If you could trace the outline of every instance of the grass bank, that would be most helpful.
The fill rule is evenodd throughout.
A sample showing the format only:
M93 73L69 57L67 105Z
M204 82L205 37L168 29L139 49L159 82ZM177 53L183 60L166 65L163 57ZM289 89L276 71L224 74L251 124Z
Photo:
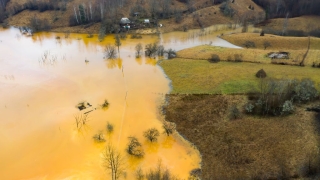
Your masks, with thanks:
M257 71L263 68L267 74L268 77L280 79L297 79L310 78L318 84L320 83L319 68L288 66L269 64L247 63L222 62L216 63L210 63L205 60L195 60L179 58L178 59L166 60L162 61L160 64L169 78L172 82L172 94L182 93L183 94L220 93L224 94L237 93L245 93L256 89L259 83L259 79L255 77Z

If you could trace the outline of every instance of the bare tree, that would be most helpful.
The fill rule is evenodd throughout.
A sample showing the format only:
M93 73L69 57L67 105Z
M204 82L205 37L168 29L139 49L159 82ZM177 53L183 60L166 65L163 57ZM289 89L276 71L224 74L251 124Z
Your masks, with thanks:
M76 19L77 23L79 24L78 18L77 15L75 5L74 7L74 12Z
M162 128L163 126L164 132L168 137L169 135L170 137L171 133L172 135L175 129L175 124L170 122L164 122Z
M145 52L146 56L150 57L155 56L156 56L158 50L158 46L157 43L152 43L154 44L147 44L145 47Z
M150 142L154 142L157 141L158 136L160 135L158 130L154 128L151 128L144 132L144 137L147 138Z
M287 12L286 17L283 24L283 28L282 35L284 35L286 33L288 24L288 20L289 12L288 14Z
M124 170L123 167L123 160L121 154L118 152L116 150L112 145L108 144L103 155L103 164L106 169L110 171L112 179L112 180L116 180L120 177Z
M136 170L135 174L136 178L136 180L143 180L144 179L144 175L142 169L140 167Z
M118 47L118 51L119 53L119 48L121 46L121 42L119 34L116 34L115 37L115 46L117 46Z
M81 114L74 115L74 116L76 123L77 128L79 131L82 127L83 126L88 122L89 118L88 119L88 114L84 114L80 113Z
M269 47L271 47L271 46L270 42L266 41L264 41L263 45L265 50Z
M104 55L105 53L105 58L109 59L113 59L116 58L117 53L116 50L115 46L113 46L109 44L108 44L105 49Z
M141 56L142 50L143 48L141 43L138 43L135 47L136 52L136 56L137 58Z
M98 133L93 136L93 139L96 141L94 142L102 143L100 142L105 142L106 141L102 132L103 131L99 131Z
M143 151L141 143L140 143L136 137L128 137L129 139L128 147L127 150L128 154L135 156L139 158L143 157L144 155L144 151Z

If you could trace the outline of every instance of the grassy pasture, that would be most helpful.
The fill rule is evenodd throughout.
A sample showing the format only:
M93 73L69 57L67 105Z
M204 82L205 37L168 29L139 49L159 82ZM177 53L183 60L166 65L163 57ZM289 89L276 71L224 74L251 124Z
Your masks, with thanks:
M221 61L235 61L235 56L240 56L242 61L244 62L261 63L272 63L271 58L267 57L267 53L272 52L274 52L274 50L251 49L233 49L221 47L216 47L208 45L201 45L203 46L199 46L187 49L182 50L177 53L178 58L192 59L201 60L210 58L212 54L216 54L220 57ZM303 54L305 54L306 50L289 50L290 54L290 58L288 59L283 60L286 64L295 65L302 61Z
M182 93L183 94L216 93L228 94L233 93L245 93L257 89L259 83L259 79L255 77L257 71L263 68L267 74L268 77L280 79L298 79L309 78L316 82L317 84L320 83L320 69L318 68L291 66L269 64L249 63L222 62L218 63L210 63L205 60L196 60L177 58L178 59L167 60L163 60L160 64L171 81L172 79L172 94Z

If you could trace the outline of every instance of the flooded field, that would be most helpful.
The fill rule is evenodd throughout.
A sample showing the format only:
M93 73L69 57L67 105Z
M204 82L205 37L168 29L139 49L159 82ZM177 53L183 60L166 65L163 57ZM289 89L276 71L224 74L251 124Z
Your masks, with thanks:
M38 33L31 37L23 36L18 29L13 28L5 30L0 28L0 147L0 179L12 180L25 179L111 179L109 172L103 166L102 155L106 144L112 144L123 156L124 177L120 178L134 179L135 172L139 167L145 172L156 167L159 159L165 168L169 169L173 174L182 179L187 179L191 170L201 167L201 160L199 152L177 134L168 137L163 133L161 111L161 105L165 102L164 95L170 92L170 82L157 64L157 59L135 58L135 45L139 43L146 44L158 41L166 47L178 50L202 44L210 44L230 47L234 46L220 39L209 29L205 31L174 32L158 36L154 35L145 35L142 39L134 40L129 37L122 41L120 48L120 57L113 60L104 59L104 51L106 44L114 44L114 39L112 35L108 35L103 42L99 42L96 36L89 38L83 34L70 34L69 38L65 38L65 34L60 33ZM145 152L145 156L139 159L128 156L126 150L129 136L134 136L139 139ZM161 132L158 141L154 143L147 142L142 133L150 128L156 128ZM85 112L89 121L83 126L77 128L75 117L83 116ZM105 138L107 142L99 143L94 141L93 136L100 132ZM93 105L81 111L75 106L83 101ZM106 129L107 123L112 124L115 130L111 133L107 133ZM108 108L100 108L106 99L110 103Z

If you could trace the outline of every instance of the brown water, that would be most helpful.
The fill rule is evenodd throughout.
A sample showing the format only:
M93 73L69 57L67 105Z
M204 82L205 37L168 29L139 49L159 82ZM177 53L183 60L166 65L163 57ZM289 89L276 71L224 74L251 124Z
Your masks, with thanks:
M139 42L143 44L159 41L167 48L171 47L177 50L211 42L227 46L232 46L224 41L217 39L215 34L208 31L205 35L199 31L191 31L187 33L170 33L162 35L160 40L155 36L145 36L139 40L126 39L120 48L120 58L115 60L104 60L103 49L107 43L114 44L114 38L110 35L102 42L98 42L97 38L86 38L86 35L76 34L71 34L68 39L64 39L64 34L52 33L39 33L31 37L22 36L16 28L0 31L0 179L6 180L27 179L111 179L109 174L102 165L101 155L106 143L95 143L92 136L102 130L108 143L112 143L124 157L125 174L127 179L133 179L135 170L140 167L145 171L156 167L158 160L175 175L186 180L191 169L200 167L201 158L198 151L176 134L172 137L167 137L162 133L157 143L148 143L143 136L143 131L154 127L162 132L161 117L158 109L164 101L164 95L170 91L169 81L155 59L135 58L134 46ZM127 136L135 136L142 142L145 153L145 158L137 159L127 156L125 151L128 141ZM80 131L76 127L74 116L92 110L89 114L89 122ZM82 101L88 101L94 107L80 112L75 106ZM47 64L38 62L46 51L50 52L48 58L56 61ZM114 125L114 132L109 136L106 132L106 126L108 122ZM111 103L107 110L102 110L99 106L106 99ZM61 36L60 40L56 40L55 36ZM85 59L90 61L85 64Z

